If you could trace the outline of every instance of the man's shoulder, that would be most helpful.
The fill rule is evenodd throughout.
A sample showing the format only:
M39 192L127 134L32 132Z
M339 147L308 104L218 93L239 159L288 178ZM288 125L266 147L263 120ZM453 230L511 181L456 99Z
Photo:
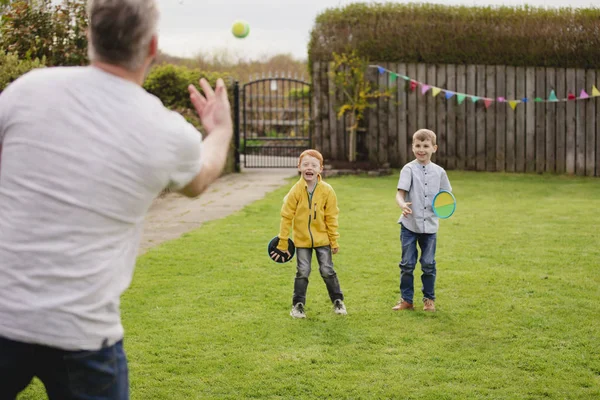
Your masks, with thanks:
M38 88L46 86L46 85L55 84L56 80L65 74L67 69L78 68L76 67L47 67L42 68L35 68L25 73L9 84L8 88L15 90L16 88L23 89L34 86Z
M33 80L46 82L50 84L54 81L48 79L72 79L85 75L88 70L89 72L89 67L71 66L57 66L55 67L44 67L31 70L20 77L19 80L24 80L29 81Z

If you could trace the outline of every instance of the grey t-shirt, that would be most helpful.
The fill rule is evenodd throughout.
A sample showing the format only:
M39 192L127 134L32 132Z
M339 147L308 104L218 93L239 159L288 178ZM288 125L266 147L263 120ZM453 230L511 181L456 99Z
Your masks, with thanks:
M398 222L411 231L417 233L427 233L429 234L438 232L439 222L432 209L432 201L436 194L441 190L453 191L445 170L433 162L423 165L416 160L414 160L403 167L400 173L397 189L406 191L405 201L412 203L411 207L412 213L406 216L401 216Z
M70 350L96 350L104 344L112 344L123 337L119 308L121 295L131 282L145 215L153 200L166 187L181 188L191 181L201 169L201 134L180 115L165 108L159 99L133 83L93 67L59 67L31 71L12 83L0 96L0 143L2 150L0 173L0 336L23 342L40 344Z

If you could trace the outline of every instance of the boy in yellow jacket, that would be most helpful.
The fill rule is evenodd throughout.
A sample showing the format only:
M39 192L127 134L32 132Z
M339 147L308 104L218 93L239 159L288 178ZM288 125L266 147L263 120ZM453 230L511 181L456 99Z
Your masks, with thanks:
M336 273L333 267L332 254L336 254L339 250L338 240L338 216L339 212L336 195L332 187L323 181L320 174L323 169L323 157L319 151L311 149L303 152L300 156L298 162L298 169L301 173L301 177L284 198L281 214L278 249L282 253L288 253L288 243L289 233L293 224L293 240L296 247L297 263L297 271L294 284L293 305L290 315L295 318L306 318L304 309L309 276L311 271L312 252L314 248L318 260L320 273L325 283L336 314L347 315L342 293ZM280 256L273 251L270 256L275 259Z

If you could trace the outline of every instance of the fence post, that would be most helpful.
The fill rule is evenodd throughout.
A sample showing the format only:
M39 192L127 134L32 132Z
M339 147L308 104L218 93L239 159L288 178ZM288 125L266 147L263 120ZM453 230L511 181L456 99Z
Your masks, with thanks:
M234 151L234 157L235 163L234 168L235 172L241 172L239 147L240 145L240 120L239 113L240 115L239 94L239 82L236 80L234 84L234 88L233 92L234 98Z

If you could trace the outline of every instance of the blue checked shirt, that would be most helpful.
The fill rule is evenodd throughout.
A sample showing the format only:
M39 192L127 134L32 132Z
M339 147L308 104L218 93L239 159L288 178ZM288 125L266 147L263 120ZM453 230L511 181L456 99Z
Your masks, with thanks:
M412 214L405 216L401 216L398 222L411 231L417 233L425 233L429 234L438 232L439 222L432 209L432 201L436 194L441 190L453 191L445 170L436 164L431 162L426 165L421 165L418 161L414 160L403 167L400 173L397 189L406 191L405 198L405 202L412 202L411 206Z

